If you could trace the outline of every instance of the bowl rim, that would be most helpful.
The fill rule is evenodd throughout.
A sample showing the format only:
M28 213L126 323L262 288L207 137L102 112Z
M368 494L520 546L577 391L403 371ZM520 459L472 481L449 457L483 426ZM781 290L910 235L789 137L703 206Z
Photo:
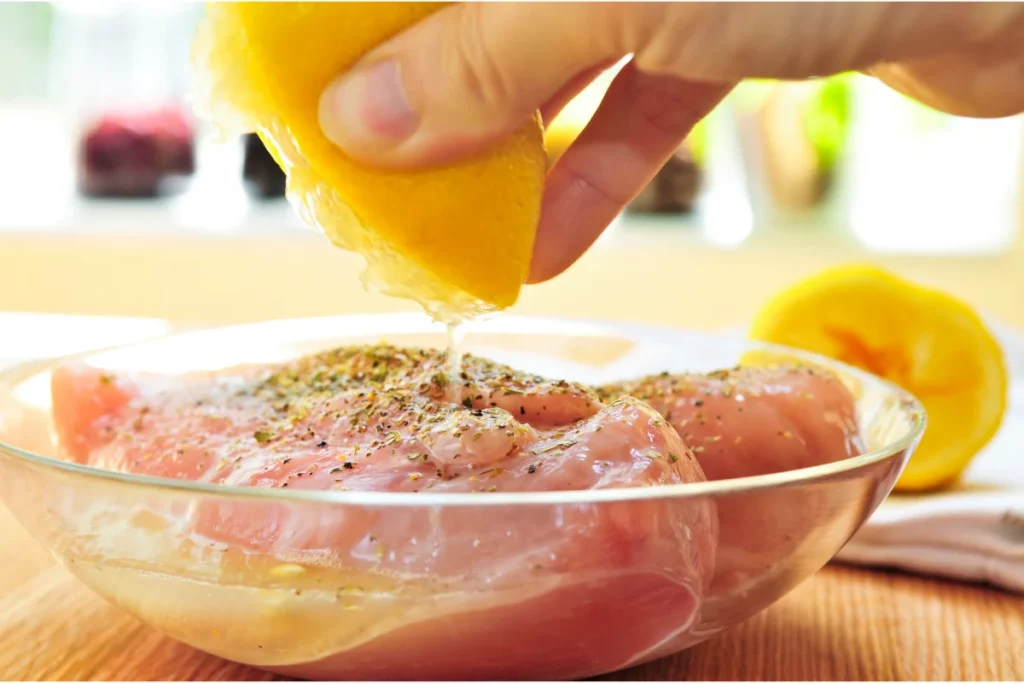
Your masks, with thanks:
M613 332L663 339L682 336L745 346L752 350L772 351L836 369L899 398L902 408L910 415L910 429L893 442L854 457L820 465L775 473L719 480L645 487L521 492L495 492L484 495L461 492L437 493L410 493L326 490L272 489L210 483L117 472L34 453L0 440L0 454L46 469L121 486L131 486L173 494L184 493L282 503L324 503L376 508L401 507L512 506L610 503L640 500L691 499L779 489L793 485L820 483L867 468L905 452L919 440L927 425L927 414L921 402L908 391L881 377L822 355L790 347L743 338L730 334L677 327L584 318L507 314L500 317L506 328L539 323L593 326ZM391 322L399 326L403 321L427 331L439 323L423 326L428 319L421 314L383 313L290 318L208 327L173 328L169 334L69 355L20 363L0 370L0 390L66 362L85 359L98 354L127 350L194 334L214 333L269 326L347 321L367 325ZM467 324L468 329L483 328L490 319Z

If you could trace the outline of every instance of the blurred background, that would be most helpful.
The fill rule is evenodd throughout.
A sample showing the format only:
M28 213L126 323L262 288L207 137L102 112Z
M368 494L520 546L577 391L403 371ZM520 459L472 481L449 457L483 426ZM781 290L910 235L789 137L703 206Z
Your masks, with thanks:
M189 322L229 322L273 317L414 309L411 305L364 291L358 279L361 259L332 248L318 235L301 225L284 199L284 178L257 139L218 141L211 130L193 119L187 99L189 41L203 6L188 2L74 1L0 4L0 277L0 310L147 315ZM797 83L753 82L743 84L697 128L669 164L583 260L555 282L527 289L517 310L525 312L615 317L709 328L744 322L766 292L824 266L847 261L875 261L950 290L1011 322L1024 325L1024 307L1013 294L1024 290L1024 246L1020 237L1024 203L1024 120L1020 117L978 121L937 114L858 74L844 74L823 80ZM554 159L587 121L613 74L607 72L551 123L548 143ZM636 306L644 298L663 305Z

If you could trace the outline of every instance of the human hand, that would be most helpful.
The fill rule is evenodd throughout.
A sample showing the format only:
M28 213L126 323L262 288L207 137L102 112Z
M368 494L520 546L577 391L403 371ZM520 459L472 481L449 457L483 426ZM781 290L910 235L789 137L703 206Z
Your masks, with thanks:
M374 50L323 92L319 119L326 135L353 157L377 166L407 168L442 163L469 156L523 125L538 108L547 122L602 70L631 54L589 124L549 173L529 281L540 282L557 275L578 259L629 201L652 179L690 131L742 79L752 77L798 79L860 69L923 103L952 114L982 117L1007 116L1024 110L1024 3L491 3L452 4Z

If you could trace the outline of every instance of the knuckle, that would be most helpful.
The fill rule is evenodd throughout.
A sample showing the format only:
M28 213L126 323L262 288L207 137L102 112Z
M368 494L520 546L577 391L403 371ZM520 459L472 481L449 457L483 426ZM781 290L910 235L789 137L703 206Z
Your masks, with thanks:
M488 10L485 3L466 3L460 7L461 11L458 20L451 23L449 34L444 42L451 47L448 51L449 62L446 66L452 83L456 83L463 91L460 95L468 101L461 103L476 109L481 115L494 116L501 115L513 104L514 90L508 74L495 48L494 39L486 14Z
M715 24L721 21L718 13L699 2L695 4L672 5L670 9L657 12L631 29L630 40L633 46L634 60L638 68L645 72L683 76L695 68L699 69L702 56L707 50L707 43L718 30Z
M886 33L885 28L869 22L880 10L829 4L789 5L748 5L695 3L665 15L636 54L636 63L643 71L672 74L695 79L732 80L748 77L800 78L838 71L856 59L868 42L866 36Z
M656 2L652 3L613 2L587 5L592 16L588 17L588 24L603 29L600 35L608 41L605 50L611 53L624 54L645 50L662 30L665 24L678 11L669 4Z
M632 198L632 193L625 190L613 181L611 177L590 166L582 166L572 163L572 157L567 157L563 162L558 170L564 176L566 189L564 194L574 198L579 205L604 205L614 207L624 207Z

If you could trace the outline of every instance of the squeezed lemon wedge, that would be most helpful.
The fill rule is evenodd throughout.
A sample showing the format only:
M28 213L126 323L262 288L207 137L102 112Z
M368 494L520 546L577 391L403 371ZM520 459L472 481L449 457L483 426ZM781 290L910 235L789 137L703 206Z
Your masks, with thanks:
M749 334L752 338L812 351L882 376L914 394L924 405L930 422L924 437L896 485L898 491L927 491L951 484L998 431L1007 406L1008 378L1002 349L976 311L963 302L947 294L909 282L879 267L855 265L832 268L802 281L773 297L756 317Z
M486 153L467 162L419 171L392 171L369 167L353 160L324 136L318 124L318 101L325 86L375 46L449 3L386 3L254 2L250 3L210 3L193 44L193 99L197 113L215 123L225 136L257 131L288 177L288 197L305 222L318 228L337 246L360 253L368 260L363 282L372 289L419 302L433 317L453 323L514 304L528 273L547 164L539 115Z

